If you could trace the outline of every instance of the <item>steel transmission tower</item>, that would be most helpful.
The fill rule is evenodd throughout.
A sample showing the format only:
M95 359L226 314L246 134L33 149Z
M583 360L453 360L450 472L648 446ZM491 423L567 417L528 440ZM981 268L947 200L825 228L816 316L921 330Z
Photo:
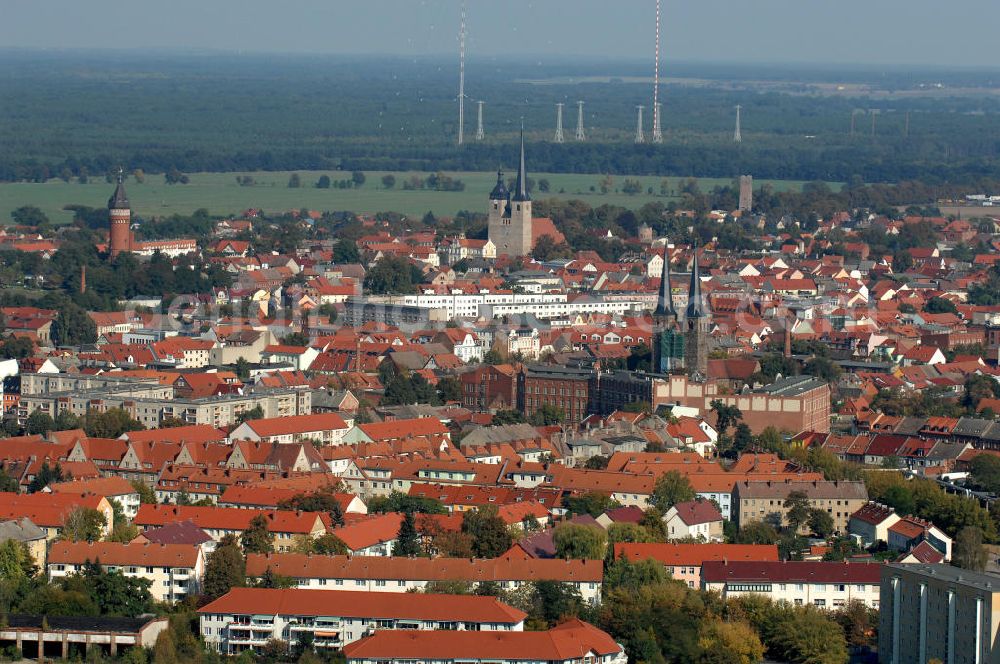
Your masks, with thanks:
M564 103L556 103L557 110L556 121L556 126L554 138L554 142L559 143L564 143L563 114Z
M645 142L645 139L643 125L643 112L644 106L638 104L637 109L637 123L635 135L635 143L640 144Z
M484 102L481 100L477 102L477 125L476 140L480 141L485 138L483 118L483 112Z
M741 131L741 105L736 105L736 123L734 135L734 142L738 144L742 142Z
M578 141L586 141L586 136L584 128L584 101L577 101L578 109L578 114L575 135L575 139Z
M460 34L459 35L460 57L460 71L458 99L459 103L458 134L457 141L460 146L464 143L464 108L465 94L464 90L465 78L465 59L466 37L466 2L463 0L461 7Z
M660 36L661 0L656 0L655 35L654 87L653 92L653 110L652 143L662 143L661 116L661 105L659 101L658 94L660 85L659 76L660 52Z

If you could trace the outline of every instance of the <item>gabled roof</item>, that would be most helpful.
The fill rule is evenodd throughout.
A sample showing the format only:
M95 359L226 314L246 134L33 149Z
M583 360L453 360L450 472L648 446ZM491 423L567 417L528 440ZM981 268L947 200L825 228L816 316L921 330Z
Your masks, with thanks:
M879 584L881 579L881 565L873 563L792 561L706 561L702 566L702 580L709 583L741 582L816 583L836 583Z
M695 500L675 504L672 509L676 510L677 515L685 524L689 526L722 521L722 516L718 508L712 503L706 500Z
M81 542L57 541L52 543L48 553L48 564L82 564L88 561L99 562L103 565L124 565L195 568L199 554L199 547L183 544L159 544L104 542Z
M490 596L351 591L313 589L233 588L230 592L199 609L199 613L222 614L281 615L379 619L393 618L432 621L492 623L514 625L524 620L527 614Z
M611 636L595 627L578 619L572 619L546 632L460 631L380 630L370 636L345 646L343 652L349 659L399 661L546 661L550 662L579 661L595 657L599 659L621 653L621 648Z
M323 431L348 429L347 424L338 413L323 413L319 414L301 415L251 420L245 422L255 433L264 438L285 435Z
M623 557L629 561L636 562L651 558L667 566L700 566L707 561L778 561L780 556L776 545L703 543L616 543L615 548L615 558Z

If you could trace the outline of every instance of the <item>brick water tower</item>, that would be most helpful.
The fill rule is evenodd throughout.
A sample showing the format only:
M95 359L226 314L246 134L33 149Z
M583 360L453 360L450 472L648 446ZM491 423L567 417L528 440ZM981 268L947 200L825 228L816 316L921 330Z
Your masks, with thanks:
M124 173L120 168L118 176L117 186L108 203L110 225L109 242L109 250L111 258L115 258L119 253L132 251L131 215L130 204L124 186Z

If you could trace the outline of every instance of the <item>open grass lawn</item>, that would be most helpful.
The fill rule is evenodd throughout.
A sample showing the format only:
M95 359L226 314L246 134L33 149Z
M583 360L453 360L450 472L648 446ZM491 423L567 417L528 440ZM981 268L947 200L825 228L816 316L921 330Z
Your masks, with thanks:
M326 211L345 210L361 213L393 211L409 215L422 215L429 211L439 216L450 216L461 210L486 211L487 197L495 182L495 173L464 172L445 174L465 182L465 191L445 192L422 190L405 190L402 183L414 173L393 173L397 182L393 189L384 189L381 180L385 172L366 171L367 182L361 187L350 189L319 189L314 186L322 172L300 171L302 188L294 189L287 186L290 172L221 173L193 173L188 185L165 185L163 175L148 175L142 185L129 178L127 186L133 211L141 217L187 214L202 207L217 215L237 214L250 207L272 212L304 207ZM86 184L53 180L43 184L25 183L0 183L0 224L9 220L11 211L23 205L37 205L56 223L68 223L73 215L61 209L68 204L80 204L95 207L104 207L114 188L102 178L93 178ZM619 192L625 178L615 176L612 190L602 195L599 185L603 175L549 174L528 174L536 180L547 179L550 184L549 194L535 190L534 198L578 198L593 206L609 203L635 209L650 201L669 202L673 198L660 194L662 177L637 177L645 193L630 195ZM802 183L793 181L759 181L754 186L769 182L778 190L799 189ZM703 191L729 181L722 179L702 179L698 181ZM239 186L237 176L248 175L254 178L254 186ZM349 172L326 172L333 180L350 179ZM670 190L676 191L681 178L669 178ZM651 186L653 194L646 193Z

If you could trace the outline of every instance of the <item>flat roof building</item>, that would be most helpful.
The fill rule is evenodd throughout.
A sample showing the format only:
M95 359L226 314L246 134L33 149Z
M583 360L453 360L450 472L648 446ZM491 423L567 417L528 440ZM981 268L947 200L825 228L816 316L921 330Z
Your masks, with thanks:
M923 663L933 659L952 664L975 664L1000 663L1000 645L997 641L1000 627L1000 576L966 570L942 564L894 564L882 567L879 636L880 661L889 664Z

